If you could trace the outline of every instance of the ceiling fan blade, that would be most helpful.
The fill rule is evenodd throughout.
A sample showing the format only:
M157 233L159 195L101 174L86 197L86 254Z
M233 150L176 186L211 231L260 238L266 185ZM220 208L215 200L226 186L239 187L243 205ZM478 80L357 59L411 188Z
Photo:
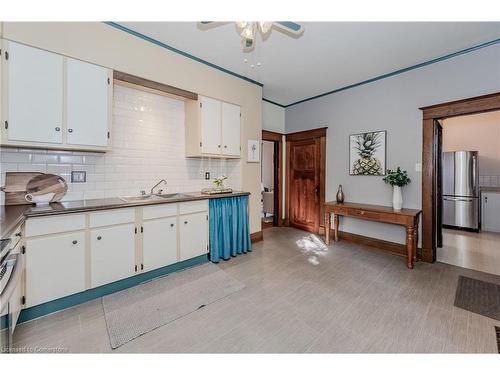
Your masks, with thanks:
M298 36L302 34L304 30L304 27L300 24L295 22L289 21L277 21L272 25L274 26L281 31L283 31L289 33L293 35Z

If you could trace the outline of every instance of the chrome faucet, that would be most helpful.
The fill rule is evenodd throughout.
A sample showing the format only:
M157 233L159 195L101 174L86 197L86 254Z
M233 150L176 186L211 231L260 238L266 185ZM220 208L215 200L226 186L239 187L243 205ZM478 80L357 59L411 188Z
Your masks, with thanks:
M167 181L164 179L161 180L151 188L150 194L153 195L154 193L154 189L162 183L165 183L163 184L167 185ZM163 190L159 190L159 194L161 194Z

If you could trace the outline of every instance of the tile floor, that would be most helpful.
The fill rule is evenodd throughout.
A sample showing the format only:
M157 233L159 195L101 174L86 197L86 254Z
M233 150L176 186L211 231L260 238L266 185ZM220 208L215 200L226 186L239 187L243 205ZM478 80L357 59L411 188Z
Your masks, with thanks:
M225 271L247 285L243 290L138 338L113 351L109 344L101 301L97 300L17 326L13 344L18 347L37 348L75 352L219 352L227 353L240 352L330 352L498 352L495 336L494 325L500 326L500 322L454 307L453 303L458 275L462 275L500 283L500 277L439 263L434 264L418 263L413 271L406 269L403 258L382 253L344 242L334 243L327 248L316 235L290 228L271 228L265 231L265 240L254 245L254 251L219 264Z
M482 232L478 233L449 229L443 229L443 248L437 249L437 261L457 266L500 275L500 233L488 232Z

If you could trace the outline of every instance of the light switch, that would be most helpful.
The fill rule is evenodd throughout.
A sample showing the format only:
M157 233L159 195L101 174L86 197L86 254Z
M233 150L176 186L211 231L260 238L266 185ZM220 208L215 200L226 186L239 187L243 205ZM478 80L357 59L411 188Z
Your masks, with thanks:
M416 163L415 166L415 171L418 172L422 172L422 163Z
M205 180L210 180L210 172L205 172Z
M86 171L72 171L71 174L71 182L74 183L85 183L86 181Z

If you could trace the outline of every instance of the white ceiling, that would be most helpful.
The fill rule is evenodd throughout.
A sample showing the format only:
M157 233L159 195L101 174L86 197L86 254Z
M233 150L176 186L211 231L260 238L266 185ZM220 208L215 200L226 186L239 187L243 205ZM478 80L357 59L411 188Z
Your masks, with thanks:
M201 29L196 22L120 22L121 25L226 69L264 84L263 97L285 106L297 101L405 68L496 39L500 38L500 22L459 23L455 22L388 23L360 22L304 22L305 31L302 36L296 39L273 29L264 42L259 35L253 52L243 52L234 23L223 23L208 29ZM252 69L249 64L261 62L263 66Z

